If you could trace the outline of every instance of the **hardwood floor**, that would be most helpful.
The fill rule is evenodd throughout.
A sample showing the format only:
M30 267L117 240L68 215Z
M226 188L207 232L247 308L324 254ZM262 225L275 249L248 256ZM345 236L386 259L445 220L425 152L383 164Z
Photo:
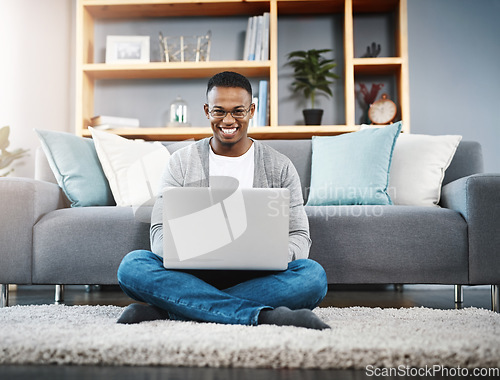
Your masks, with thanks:
M249 380L259 379L264 380L297 380L350 379L354 380L369 378L364 371L344 370L304 370L240 369L149 367L110 367L88 366L10 366L0 366L0 379L27 379L48 380L69 379L73 380L98 379L140 380L145 379L196 380L224 380L228 379ZM427 307L445 309L454 308L454 286L422 285L405 285L402 291L396 291L393 286L332 286L320 307L345 307L358 306L391 308L410 307ZM117 286L105 286L88 292L84 286L65 286L64 303L70 305L108 305L125 306L132 302ZM19 286L16 291L11 291L9 297L9 305L49 304L54 302L54 286ZM464 286L464 307L491 308L490 286ZM386 377L393 379L400 377Z
M351 285L347 286L335 285L330 287L328 293L320 307L350 307L354 306L377 307L385 308L390 307L398 308L403 307L427 307L445 309L454 308L454 287L447 285L404 285L401 291L396 291L392 285ZM134 301L124 294L118 286L89 287L81 286L65 286L64 303L68 305L108 305L125 306ZM54 302L54 286L42 285L44 286L19 286L17 290L9 292L9 305L49 304ZM464 300L463 307L491 308L490 286L464 286Z

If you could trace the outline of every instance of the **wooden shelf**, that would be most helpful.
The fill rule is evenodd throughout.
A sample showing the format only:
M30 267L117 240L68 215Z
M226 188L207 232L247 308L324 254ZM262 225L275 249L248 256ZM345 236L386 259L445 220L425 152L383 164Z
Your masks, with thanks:
M403 63L403 59L399 57L388 57L384 58L383 57L379 58L354 58L353 62L355 74L386 74L395 73L400 70Z
M210 61L206 62L179 62L173 63L155 62L144 64L110 64L100 63L83 65L83 72L93 79L133 79L156 78L202 78L209 77L222 70L228 70L237 71L248 77L269 76L270 69L271 65L270 61Z
M343 13L344 9L344 0L280 0L277 2L278 8L278 15L293 15L334 13Z
M352 0L353 8L353 13L379 13L390 12L398 8L399 2L398 0Z
M216 16L253 15L269 11L269 1L255 0L174 0L167 1L159 0L148 0L144 1L136 0L83 0L82 4L92 17L106 19L128 18L132 19L143 18L188 17L198 16L201 17Z

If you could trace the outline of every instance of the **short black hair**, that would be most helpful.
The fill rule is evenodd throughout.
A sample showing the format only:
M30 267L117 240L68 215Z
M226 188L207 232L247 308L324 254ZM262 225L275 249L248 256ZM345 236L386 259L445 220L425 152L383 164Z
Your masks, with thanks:
M214 75L214 76L209 79L207 87L207 95L213 87L229 87L244 88L249 94L252 99L252 88L250 83L248 79L244 76L238 73L229 71L225 71Z

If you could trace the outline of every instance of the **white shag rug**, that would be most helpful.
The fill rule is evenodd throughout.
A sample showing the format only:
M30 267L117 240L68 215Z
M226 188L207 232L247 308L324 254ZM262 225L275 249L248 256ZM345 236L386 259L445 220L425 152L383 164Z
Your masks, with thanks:
M448 367L500 367L500 314L483 309L469 308L458 310L438 310L426 308L389 309L357 307L349 308L318 308L313 311L331 326L331 330L317 331L303 328L270 326L242 326L172 321L155 321L132 325L121 325L115 323L124 308L113 306L85 306L42 305L38 306L15 306L0 309L0 364L49 364L163 366L328 369L365 369L368 365L387 368L400 366L423 367L437 365Z

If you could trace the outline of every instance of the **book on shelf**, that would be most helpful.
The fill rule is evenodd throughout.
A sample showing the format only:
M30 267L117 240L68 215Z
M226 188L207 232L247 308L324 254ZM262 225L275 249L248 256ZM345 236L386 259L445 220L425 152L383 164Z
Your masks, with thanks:
M264 61L269 60L269 34L270 16L269 12L265 12L263 16L264 17L263 24L264 34L262 38L262 42L261 59L262 60Z
M257 95L253 97L252 101L255 105L255 111L254 116L249 123L249 127L261 127L269 125L268 114L269 116L269 100L268 89L269 85L267 80L260 80L259 83L259 91Z
M91 118L90 126L91 126L97 129L108 129L131 128L135 128L140 127L140 123L139 119L135 118L131 118L123 117L111 116L99 115Z
M255 17L249 17L247 25L247 29L245 38L244 53L243 59L246 60L253 60L255 51L254 49L255 43L255 35L253 34L255 19Z
M266 80L263 80L259 81L259 93L258 95L259 99L258 126L265 126L269 123L267 123L268 108L268 81Z
M265 12L263 15L253 16L248 19L245 39L244 54L243 59L253 61L269 60L269 23L270 17L269 12Z
M261 60L261 54L262 44L263 32L262 27L263 29L263 16L257 16L256 28L255 47L255 51L254 60L259 61Z
M250 119L249 126L250 127L255 127L257 126L258 116L258 96L253 96L252 101L253 104L255 104L255 108L254 115L252 119Z

